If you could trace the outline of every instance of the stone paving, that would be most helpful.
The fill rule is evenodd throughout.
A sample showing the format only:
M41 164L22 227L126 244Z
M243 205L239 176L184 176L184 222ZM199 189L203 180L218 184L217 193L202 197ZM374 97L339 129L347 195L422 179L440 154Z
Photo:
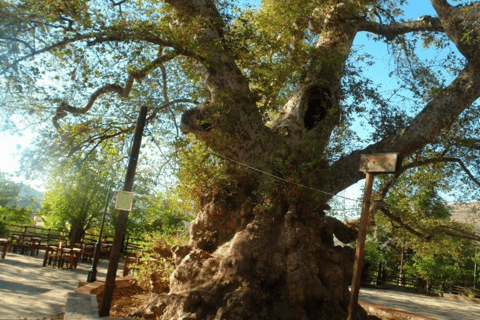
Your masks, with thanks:
M0 260L0 319L4 320L23 319L41 319L55 316L60 314L65 311L65 306L67 299L67 294L74 291L78 286L80 281L85 282L87 278L88 272L91 268L91 263L79 263L77 269L71 270L65 270L49 267L51 266L43 267L43 263L44 251L40 251L38 256L27 256L18 254L8 253L5 260ZM105 279L108 265L108 261L104 260L100 260L98 268L97 279ZM122 273L123 264L119 263L117 275Z
M77 270L60 270L55 268L42 266L44 254L42 250L39 255L34 257L8 253L6 260L0 260L0 319L4 320L25 319L48 319L64 312L68 293L72 293L77 288L80 281L85 282L89 271L91 267L91 263L79 263ZM438 297L431 297L391 290L362 288L360 292L360 300L441 320L480 320L480 304L448 300ZM108 261L100 260L97 279L105 279ZM122 272L123 264L119 264L118 275Z

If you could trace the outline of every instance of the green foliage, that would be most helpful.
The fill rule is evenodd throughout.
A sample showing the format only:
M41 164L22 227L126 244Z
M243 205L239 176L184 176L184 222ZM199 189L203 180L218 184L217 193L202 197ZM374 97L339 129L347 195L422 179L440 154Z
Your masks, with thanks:
M44 199L41 209L37 212L42 218L47 228L61 229L66 231L76 222L80 223L80 228L85 231L94 221L100 220L102 213L107 193L108 185L108 172L104 166L106 164L100 159L87 162L80 166L72 159L64 163L51 172L51 175L48 188L44 195Z
M186 214L182 209L178 198L172 194L162 194L160 193L154 196L137 195L135 205L133 209L129 214L129 218L127 221L127 228L126 230L127 236L139 239L143 239L145 235L161 234L162 236L175 235L184 233L184 223L194 218Z
M389 211L391 216L388 216L383 210L377 210L378 214L377 218L378 222L388 224L391 217L393 216L402 221L403 225L408 225L411 229L416 230L425 237L429 235L436 237L438 225L449 225L450 212L445 203L438 193L444 186L445 180L443 173L444 166L440 164L411 169L406 172L396 180L394 185L389 192L384 205ZM390 177L380 177L377 181L381 184L385 183ZM397 226L394 222L389 228L393 234L398 233L394 230ZM412 240L419 237L407 232L407 236L412 236Z
M432 286L439 287L447 286L455 284L459 280L462 273L462 267L459 263L458 260L447 254L443 255L429 254L426 256L413 256L413 265L409 264L406 265L405 270L407 275L417 276L429 282Z
M9 180L4 173L0 172L0 235L6 235L8 224L14 224L29 225L33 224L33 219L30 215L30 208L23 208L16 205L18 198L20 190L20 185Z
M175 245L185 245L188 239L184 236L171 234L170 235L160 234L146 236L146 244L142 249L141 254L141 264L133 266L133 274L138 283L142 288L151 292L161 293L168 292L169 278L175 267L172 257L171 247Z
M197 211L200 200L205 194L217 192L221 190L222 186L228 178L226 174L227 167L224 161L211 153L204 142L195 140L189 137L189 138L179 141L176 146L178 152L180 169L177 174L179 182L177 189L179 196L183 201L183 208L187 211ZM193 199L193 208L189 201Z
M471 281L471 272L473 268L471 261L473 246L473 241L462 239L461 233L453 233L448 230L462 230L466 233L470 230L468 226L450 221L450 211L437 193L438 188L443 184L445 177L442 173L445 166L439 164L424 168L411 169L399 178L388 195L384 205L387 211L381 210L376 211L375 218L375 225L370 232L369 242L366 248L366 260L374 264L383 259L388 261L387 266L391 271L398 272L401 261L402 246L404 247L405 259L404 271L407 278L414 279L422 279L438 290L456 283L460 280ZM383 179L379 177L380 183L385 183Z
M7 207L0 207L0 234L4 236L7 232L7 228L9 224L28 225L32 225L34 220L29 214L29 209L17 207L13 208Z

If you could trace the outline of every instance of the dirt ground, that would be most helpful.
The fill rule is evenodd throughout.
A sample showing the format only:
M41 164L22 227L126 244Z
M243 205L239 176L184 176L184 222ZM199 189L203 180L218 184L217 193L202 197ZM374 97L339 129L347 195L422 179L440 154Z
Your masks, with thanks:
M138 310L141 305L146 302L150 298L151 294L138 286L130 286L132 287L117 288L114 290L112 302L110 310L110 318L133 318L129 314L133 311ZM100 302L102 297L101 295L97 295L97 299L100 306Z

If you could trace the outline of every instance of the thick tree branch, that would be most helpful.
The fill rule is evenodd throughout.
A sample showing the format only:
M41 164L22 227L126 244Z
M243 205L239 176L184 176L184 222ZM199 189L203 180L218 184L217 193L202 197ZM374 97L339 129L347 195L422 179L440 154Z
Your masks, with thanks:
M480 181L474 177L470 170L469 170L461 159L452 157L441 157L439 158L433 158L417 160L401 167L401 169L396 173L377 190L376 194L379 198L378 202L379 201L384 201L389 191L393 186L396 180L406 171L413 168L417 168L423 166L431 164L440 163L458 163L462 169L472 181L480 187Z
M405 158L434 140L436 136L446 129L448 129L461 113L470 106L474 101L480 97L480 68L468 63L465 68L453 82L448 87L443 90L431 101L423 109L411 122L410 126L401 130L362 150L354 151L350 155L343 157L334 163L329 169L329 173L332 177L331 192L336 193L355 183L365 176L358 172L361 154L393 152L398 152Z
M454 237L478 241L480 241L480 235L474 232L468 232L458 227L451 226L445 225L440 225L432 230L432 234L436 234L440 233Z
M439 17L444 27L445 32L465 58L471 63L480 64L480 38L478 34L479 31L480 9L477 4L462 6L452 6L445 0L430 0ZM470 41L465 37L468 30L473 30L474 37Z
M384 36L387 40L391 41L398 36L403 34L421 31L430 31L443 32L444 30L441 22L439 18L427 16L422 16L416 21L408 21L404 23L398 24L393 24L387 25L369 21L358 23L356 25L358 31L365 31Z
M480 150L480 140L476 139L456 139L451 142L451 143L456 146L459 147L467 147L465 148Z
M442 234L454 237L471 240L480 241L480 237L478 234L469 232L457 227L446 225L441 225L436 227L431 230L425 235L411 227L409 224L403 222L401 218L391 213L387 206L384 202L378 203L378 209L387 217L391 220L399 224L405 230L413 235L426 241L430 241L436 234Z
M219 12L216 7L214 0L165 0L165 2L171 5L181 17L185 19L189 19L193 17L200 16L207 18L211 22L218 34L223 34L223 30L225 26L225 23Z
M128 0L123 0L116 2L114 0L110 0L110 2L111 2L113 6L118 6L126 2Z

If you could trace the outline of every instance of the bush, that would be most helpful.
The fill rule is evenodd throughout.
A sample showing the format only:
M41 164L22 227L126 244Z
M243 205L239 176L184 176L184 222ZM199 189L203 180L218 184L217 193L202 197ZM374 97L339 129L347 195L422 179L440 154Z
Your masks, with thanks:
M153 236L152 236L142 250L142 255L140 259L140 264L133 266L133 274L138 284L141 288L150 292L159 293L169 292L169 278L175 267L171 249L175 245L182 245L186 244L188 239L184 236L178 235L172 235L158 234Z

